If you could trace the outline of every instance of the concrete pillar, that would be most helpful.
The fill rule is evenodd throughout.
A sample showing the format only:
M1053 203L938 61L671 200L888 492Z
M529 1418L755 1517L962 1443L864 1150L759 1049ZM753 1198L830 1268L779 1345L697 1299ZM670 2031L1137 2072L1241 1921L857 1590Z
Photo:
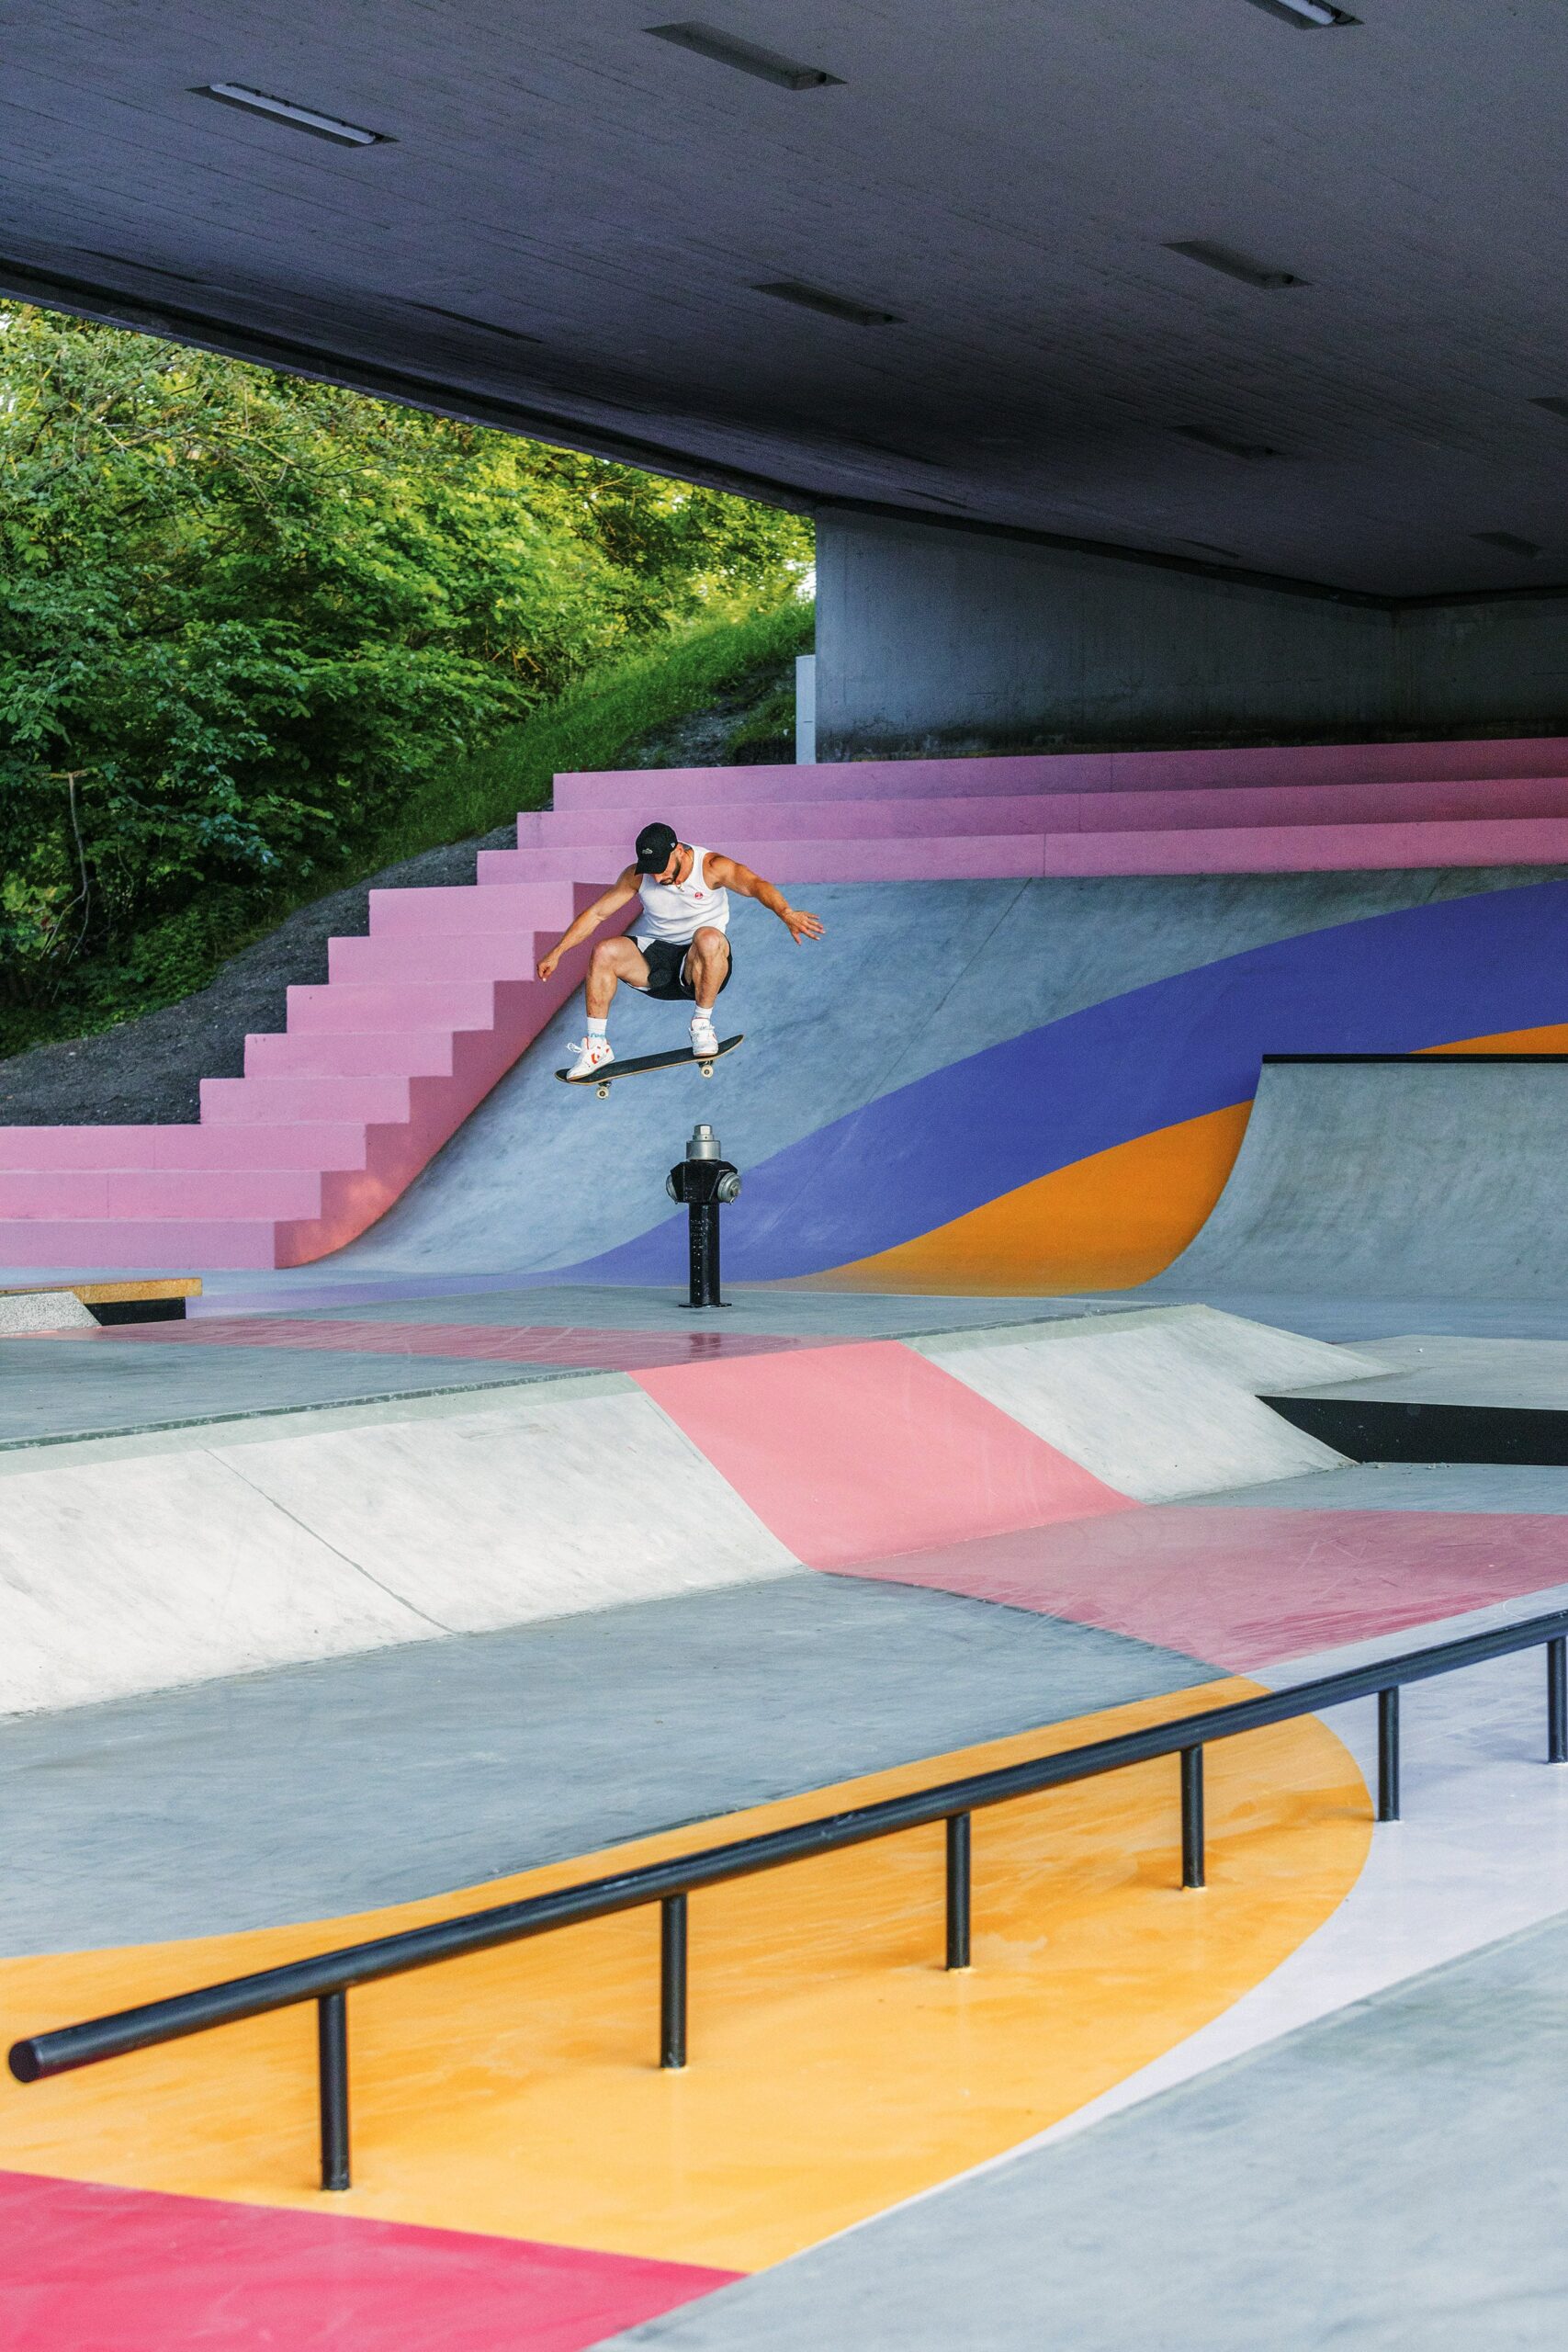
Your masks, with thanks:
M1034 539L832 509L818 516L818 759L912 755L1072 744L1150 744L1527 729L1568 727L1568 595L1405 606L1041 543Z
M814 764L817 759L816 655L811 654L796 656L795 670L795 761L796 765Z

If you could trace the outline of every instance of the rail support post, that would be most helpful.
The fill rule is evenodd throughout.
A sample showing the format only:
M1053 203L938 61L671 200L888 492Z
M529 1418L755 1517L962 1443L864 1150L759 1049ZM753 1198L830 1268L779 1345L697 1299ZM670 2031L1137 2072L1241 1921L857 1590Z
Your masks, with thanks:
M1182 1849L1182 1884L1185 1889L1201 1889L1205 1884L1205 1840L1203 1750L1201 1746L1182 1748L1179 1755Z
M1548 1691L1548 1761L1553 1763L1568 1763L1568 1637L1558 1636L1546 1643Z
M1378 1692L1378 1820L1382 1823L1395 1822L1401 1818L1400 1762L1400 1689L1395 1685Z
M323 2191L346 2191L351 2185L346 1993L341 1990L318 1996L318 2054L321 2185Z
M687 1894L680 1894L662 1898L660 1905L660 2068L668 2070L683 2070L687 2062Z
M946 1877L946 1970L951 1971L967 1970L971 1964L971 1815L964 1813L948 1816L945 1825Z

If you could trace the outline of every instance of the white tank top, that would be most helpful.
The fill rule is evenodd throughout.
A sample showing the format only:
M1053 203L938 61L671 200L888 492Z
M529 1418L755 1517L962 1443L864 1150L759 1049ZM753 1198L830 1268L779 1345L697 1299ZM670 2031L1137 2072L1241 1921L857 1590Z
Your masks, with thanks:
M699 928L713 927L727 933L729 917L729 896L725 888L712 888L705 876L705 849L692 847L692 867L684 882L667 885L645 876L639 886L643 912L633 934L641 948L655 941L689 944Z

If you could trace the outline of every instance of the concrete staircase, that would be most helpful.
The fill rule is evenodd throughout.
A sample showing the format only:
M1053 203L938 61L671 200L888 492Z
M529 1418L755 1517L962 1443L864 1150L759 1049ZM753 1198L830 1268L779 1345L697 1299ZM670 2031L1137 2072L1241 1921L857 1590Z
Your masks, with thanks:
M197 1126L0 1128L0 1268L213 1270L299 1265L337 1250L383 1214L581 984L587 950L568 958L547 987L533 977L537 956L626 859L634 833L651 815L747 861L789 888L820 883L1568 864L1568 741L1534 741L1053 756L561 776L551 813L520 818L517 850L482 854L475 887L372 892L368 935L332 942L327 985L290 988L286 1031L247 1038L243 1077L204 1080Z

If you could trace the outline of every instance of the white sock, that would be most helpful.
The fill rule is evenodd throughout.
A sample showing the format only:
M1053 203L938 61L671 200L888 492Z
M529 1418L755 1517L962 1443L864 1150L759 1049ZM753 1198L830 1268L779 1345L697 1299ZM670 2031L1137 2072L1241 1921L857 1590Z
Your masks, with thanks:
M694 1005L692 1019L693 1026L700 1022L712 1023L714 1016L714 1008L705 1009Z
M607 1035L607 1018L597 1019L592 1017L587 1017L587 1035L589 1038L604 1038Z

